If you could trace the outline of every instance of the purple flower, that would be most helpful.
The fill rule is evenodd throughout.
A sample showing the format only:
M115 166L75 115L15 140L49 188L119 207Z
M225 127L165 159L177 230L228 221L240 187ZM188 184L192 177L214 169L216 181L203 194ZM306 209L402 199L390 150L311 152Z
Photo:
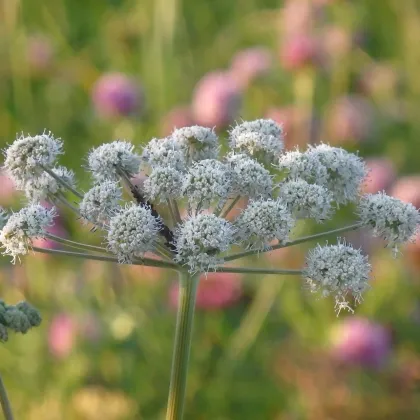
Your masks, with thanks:
M261 47L252 47L238 52L233 58L231 63L230 72L232 76L240 86L244 88L257 78L268 73L272 65L272 54L267 48Z
M365 367L378 369L384 366L389 357L392 343L390 331L385 327L367 319L352 316L347 318L333 329L332 334L332 342L331 349L333 357L343 364L350 365L357 365Z
M144 107L144 96L143 91L140 85L136 83L133 79L121 73L108 73L100 77L95 84L92 91L92 100L97 114L104 118L133 115L142 111Z
M241 92L237 84L230 73L223 71L217 71L206 74L197 84L193 95L192 106L192 111L196 124L213 128L215 126L219 128L224 127L231 123L238 115L241 102Z

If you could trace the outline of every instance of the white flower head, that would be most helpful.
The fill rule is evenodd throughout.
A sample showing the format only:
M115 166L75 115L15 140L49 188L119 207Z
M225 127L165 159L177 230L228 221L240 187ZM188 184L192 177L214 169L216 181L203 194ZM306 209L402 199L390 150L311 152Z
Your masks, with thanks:
M116 181L118 178L118 171L123 171L127 176L132 177L138 173L140 164L140 158L137 154L133 152L134 146L129 142L117 140L113 142L105 144L91 150L88 157L88 167L97 183L106 180L112 180Z
M269 119L259 119L254 121L244 122L233 128L230 132L230 148L246 154L264 163L269 164L277 160L283 149L283 128L273 120Z
M183 176L183 174L174 168L169 166L170 167L157 167L153 169L149 177L146 178L143 185L143 189L148 199L153 200L159 199L162 202L172 198L176 198L180 196Z
M383 237L396 252L397 246L411 240L415 235L418 229L420 222L420 212L411 203L407 203L382 193L364 195L361 199L358 208L358 213L361 221L366 224L372 227L374 235Z
M345 204L357 200L360 191L360 187L367 174L367 169L363 161L356 154L350 153L341 148L332 147L325 144L318 145L320 146L310 148L307 153L312 157L319 160L322 165L327 169L327 178L325 184L321 184L331 191L337 204Z
M257 198L261 197L266 198L271 196L273 188L273 182L269 171L255 160L244 154L238 154L230 153L227 157L227 161L233 175L233 182L232 191L236 194L252 198Z
M318 292L324 297L331 295L335 297L337 312L344 308L352 311L347 301L347 296L351 295L358 304L362 299L362 295L369 287L369 279L371 268L367 258L358 250L344 243L338 243L337 245L325 246L318 246L310 251L306 260L306 267L304 271L304 276L312 292Z
M32 238L44 238L46 228L52 225L56 212L54 208L48 209L40 205L36 204L23 208L19 212L11 214L0 233L0 243L5 250L2 254L12 256L13 264L20 255L26 255L31 245Z
M321 222L330 218L332 214L332 203L333 199L332 195L325 187L315 184L310 184L300 178L296 180L286 181L280 185L279 197L288 207L297 218L310 218L316 220L317 222Z
M144 147L142 155L142 160L147 163L153 168L158 167L172 167L180 171L184 171L186 163L184 154L179 144L170 137L160 139L154 138Z
M0 229L2 229L6 224L8 219L8 215L6 211L0 206Z
M213 214L200 214L186 220L182 225L178 226L175 232L175 241L174 243L176 251L175 261L188 266L191 272L204 271L208 271L223 263L223 259L217 254L228 250L232 243L235 230L231 223Z
M122 192L118 183L111 181L104 181L91 189L85 193L82 200L79 205L81 215L85 220L93 223L102 225L106 224L113 215L114 215L118 208L122 197Z
M267 199L269 200L259 200L251 201L236 220L235 225L237 228L237 236L240 242L244 242L249 249L262 250L269 248L269 243L276 239L285 244L288 240L290 232L295 225L295 221L286 205L279 200Z
M232 175L227 165L215 159L206 159L196 162L194 162L185 177L182 186L182 195L186 196L190 202L198 204L198 208L209 206L211 201L218 198L228 198L231 191L232 183Z
M131 204L121 209L110 219L108 229L107 240L109 250L118 256L119 261L123 263L131 262L136 257L142 257L147 251L153 251L156 243L158 233L161 227L161 221L152 215L150 207Z
M26 196L30 202L39 202L49 198L53 200L59 192L63 192L67 189L49 174L44 172L38 176L34 176L26 181L24 185L24 191ZM72 187L75 187L74 172L62 166L51 169L57 176L61 178L64 182Z
M191 126L177 129L176 128L170 136L183 152L187 162L189 163L206 159L216 159L218 155L219 151L218 137L213 129L200 126Z
M39 175L43 173L43 169L39 165L50 167L54 165L58 156L62 153L62 141L53 137L52 133L45 132L39 135L26 137L22 135L19 137L4 151L5 159L4 167L7 174L14 182L18 189L23 189L27 180Z

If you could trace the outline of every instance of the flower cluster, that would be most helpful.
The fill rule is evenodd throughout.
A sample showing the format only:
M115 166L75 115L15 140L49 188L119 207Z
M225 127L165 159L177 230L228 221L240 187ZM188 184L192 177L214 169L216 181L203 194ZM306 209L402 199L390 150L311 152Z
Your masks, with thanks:
M311 219L319 223L331 218L336 207L354 202L358 204L359 223L351 225L351 229L369 225L375 234L384 237L393 248L413 238L420 221L420 216L415 207L383 194L358 196L367 172L365 164L359 156L325 144L308 147L306 151L283 152L283 128L272 120L258 120L238 124L230 130L227 154L222 155L218 136L213 129L197 126L176 129L164 139L152 139L139 155L132 144L119 140L90 150L87 167L92 174L94 185L84 195L77 191L72 172L58 165L57 158L62 152L62 143L49 133L31 137L19 137L5 152L5 171L25 193L30 204L19 212L8 214L0 211L0 242L6 254L12 256L13 261L31 248L32 239L48 237L62 244L101 254L93 257L122 262L174 268L192 273L223 270L223 263L248 255L307 241L312 237L292 238L292 231L298 219ZM335 297L338 310L349 306L349 295L358 301L368 286L370 267L366 256L345 243L315 248L308 254L306 268L296 271L304 276L311 290ZM41 200L69 207L86 221L105 232L106 248L93 247L46 234L45 229L52 224L55 212L39 205ZM66 200L67 191L73 194L80 200L76 207ZM130 192L134 203L124 204L123 186ZM234 246L241 247L244 251L226 255ZM145 252L154 254L155 261L145 257ZM234 208L238 202L244 207L239 210ZM143 179L139 185L135 179Z
M25 301L20 302L15 305L8 305L2 300L0 300L0 341L5 342L8 340L9 334L9 330L25 334L29 329L40 325L42 320L41 316L38 310Z

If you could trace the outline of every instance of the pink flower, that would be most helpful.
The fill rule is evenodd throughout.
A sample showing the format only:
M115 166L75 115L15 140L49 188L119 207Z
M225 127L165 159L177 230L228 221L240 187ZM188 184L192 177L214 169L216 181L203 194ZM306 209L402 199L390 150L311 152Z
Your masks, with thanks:
M345 28L336 25L332 25L324 28L321 38L322 46L323 51L327 57L331 59L340 58L349 52L351 48L353 43L352 34L348 32Z
M413 175L400 178L394 185L391 191L391 195L405 202L411 203L420 210L420 175Z
M367 319L350 316L338 325L332 331L332 336L331 351L334 358L340 362L347 365L356 365L373 368L380 368L384 366L388 359L390 354L392 342L390 331L382 325L373 322Z
M163 136L167 136L172 133L175 128L181 128L190 126L194 125L194 121L192 115L190 107L186 106L180 106L174 108L168 113L163 117L161 124L161 129Z
M299 34L292 37L285 38L283 41L280 52L280 60L283 67L288 70L293 71L309 65L316 64L318 60L319 48L317 41L312 36L304 34Z
M0 193L0 205L5 206L9 205L13 200L16 194L16 191L13 183L10 178L0 171L0 186L1 184Z
M50 352L54 357L62 359L69 356L74 346L76 337L77 327L72 317L67 314L63 313L54 317L50 325L48 335L48 343Z
M93 87L92 94L93 104L98 115L104 118L133 115L142 111L144 107L144 96L142 88L132 79L124 74L120 73L109 73L100 77Z
M341 144L347 142L356 142L366 140L371 134L373 126L373 109L369 102L361 96L353 95L348 95L340 98L333 103L329 111L328 120L328 128L329 139L332 144Z
M207 74L199 81L193 93L192 106L192 112L195 122L199 125L222 128L228 125L237 117L241 102L241 93L237 84L230 73L223 71L216 71Z
M396 172L392 161L386 158L372 158L366 160L366 162L369 172L367 179L363 186L363 192L373 194L381 191L388 190L396 177Z
M53 63L54 53L54 48L49 38L43 35L34 35L29 37L27 41L26 52L26 59L30 69L36 72L40 73L45 71L49 69Z
M272 66L272 54L267 48L261 47L252 47L238 52L233 58L231 63L230 72L238 84L238 85L245 89L255 79L268 73Z
M203 310L216 310L232 306L234 304L241 298L242 294L241 276L239 274L229 273L208 273L207 276L203 275L201 276L199 286L198 285L196 307ZM170 288L169 295L170 305L175 308L177 307L179 290L178 282L174 282Z
M283 33L285 37L293 36L304 33L308 33L313 29L315 18L315 10L312 4L308 1L287 0L281 13L281 20Z

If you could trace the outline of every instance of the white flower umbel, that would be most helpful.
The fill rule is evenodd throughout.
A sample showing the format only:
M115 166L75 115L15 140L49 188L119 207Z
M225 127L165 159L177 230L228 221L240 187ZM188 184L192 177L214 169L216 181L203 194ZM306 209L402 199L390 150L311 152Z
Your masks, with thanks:
M273 182L269 171L256 161L244 154L236 154L232 153L227 156L227 161L233 175L232 193L251 198L267 198L271 196L273 188Z
M187 163L208 159L216 159L219 151L218 137L213 129L200 126L192 126L188 127L184 127L179 129L175 129L170 136L183 152L186 159Z
M45 132L39 135L26 137L22 135L15 140L4 152L5 158L4 167L7 174L13 181L18 189L24 189L24 184L34 176L38 176L44 172L40 165L51 167L54 165L59 154L62 154L62 141L53 137L52 133Z
M215 159L207 159L193 163L184 179L182 187L182 195L188 198L190 203L195 203L198 209L209 206L213 199L226 199L231 191L232 181L232 175L228 166Z
M101 182L107 180L117 180L119 177L118 172L123 171L127 176L132 177L138 173L140 164L140 158L137 154L133 152L134 146L128 142L120 140L105 144L91 150L88 157L88 166L96 182Z
M31 205L22 209L18 212L11 215L8 219L5 225L0 232L0 243L5 250L2 254L11 256L14 264L18 256L27 254L33 238L44 238L46 228L52 225L56 213L54 208L50 209L45 208L38 204L36 205Z
M286 205L279 200L267 199L269 200L261 200L251 201L236 220L235 225L237 229L237 236L240 242L243 242L248 248L256 250L264 250L269 248L270 242L277 239L282 243L287 243L291 229L295 226L295 221Z
M321 184L331 191L337 204L346 204L349 202L356 201L360 192L360 187L367 174L367 169L363 161L356 155L348 152L341 148L332 147L325 144L320 145L309 149L308 154L312 157L316 157L327 170L327 179L325 185Z
M396 252L398 245L405 243L414 237L418 229L420 222L420 213L412 204L403 202L400 200L389 196L382 192L381 193L364 195L361 199L358 208L358 213L361 221L366 224L372 227L374 235L383 237Z
M180 147L171 137L160 139L154 138L144 147L142 155L142 160L148 164L151 168L160 167L172 167L179 171L184 171L186 162L184 154Z
M8 215L6 211L0 206L0 229L2 229L6 224L8 219Z
M161 221L156 218L152 215L150 207L146 206L139 206L134 204L130 204L123 208L114 216L110 219L107 237L108 247L110 251L117 255L120 262L125 263L129 263L136 257L142 257L146 252L154 250L156 242L158 238L158 233L161 227Z
M304 271L304 276L312 292L318 292L324 297L331 295L335 297L337 311L344 309L352 310L347 300L350 294L358 304L361 301L363 292L369 288L369 279L371 267L366 256L362 255L360 251L344 243L338 243L337 245L325 246L318 246L309 252L306 261L306 267Z
M244 122L233 128L230 132L230 147L235 150L248 155L264 163L269 164L275 162L279 157L283 149L283 128L273 120L269 119L259 119L254 121Z
M281 184L280 185L279 197L289 208L294 215L298 218L310 218L320 222L331 218L332 212L332 204L333 198L331 194L326 188L316 184L310 184L301 179L288 181Z
M54 200L59 192L63 192L67 189L63 185L46 172L42 172L39 176L34 176L26 181L24 185L24 191L26 196L30 202L39 202L46 199ZM72 187L75 187L74 172L64 167L61 166L51 169L51 170L67 184Z
M168 199L176 198L180 196L183 176L183 174L172 167L158 167L153 169L149 177L146 178L143 185L143 189L148 199L153 200L159 199L162 202Z
M175 233L175 243L176 253L175 260L180 263L188 266L191 273L202 271L206 272L213 269L218 265L223 263L223 259L218 254L229 249L233 241L234 231L234 226L224 219L211 214L200 214L186 220L183 224L178 227Z
M122 195L122 191L118 183L111 181L105 181L86 192L79 206L81 216L87 221L97 224L102 225L107 223L112 215L114 215L119 206Z

